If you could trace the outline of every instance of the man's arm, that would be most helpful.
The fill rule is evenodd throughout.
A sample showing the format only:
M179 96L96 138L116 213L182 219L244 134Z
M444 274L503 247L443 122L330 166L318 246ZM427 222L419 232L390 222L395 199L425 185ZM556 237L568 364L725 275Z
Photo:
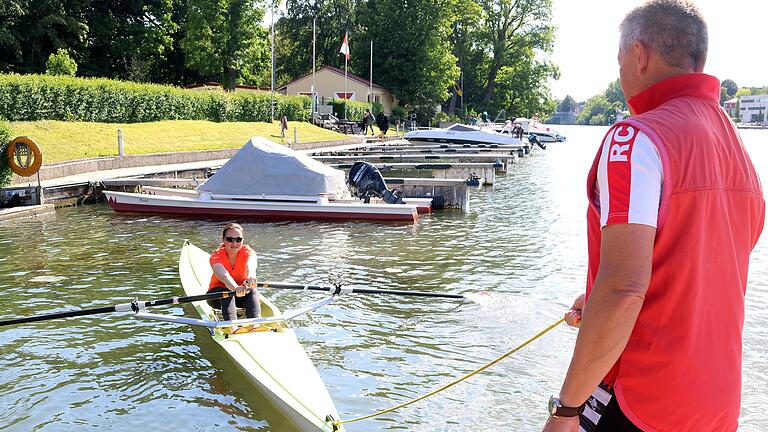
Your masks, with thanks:
M616 224L606 226L602 231L600 265L591 294L583 310L582 320L572 359L560 393L560 400L564 406L577 406L583 403L600 383L622 353L630 336L642 306L651 275L652 254L656 230L653 226L638 224Z

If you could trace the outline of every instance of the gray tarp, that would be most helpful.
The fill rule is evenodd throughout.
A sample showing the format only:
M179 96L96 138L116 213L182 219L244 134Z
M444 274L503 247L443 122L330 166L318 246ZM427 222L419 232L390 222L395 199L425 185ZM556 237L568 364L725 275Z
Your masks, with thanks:
M332 193L339 197L349 196L344 172L327 166L302 153L300 153L262 137L253 137L224 165L219 169L217 173L196 189L200 193L207 192L215 194L238 195L282 195L315 197L320 193Z

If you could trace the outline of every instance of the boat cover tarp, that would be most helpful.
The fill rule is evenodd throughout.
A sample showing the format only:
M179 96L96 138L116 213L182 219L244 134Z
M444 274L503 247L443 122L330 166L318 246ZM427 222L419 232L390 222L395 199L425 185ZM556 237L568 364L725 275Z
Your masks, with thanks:
M314 197L321 193L331 193L339 197L344 197L349 195L344 172L330 167L306 155L262 137L252 137L237 153L210 178L196 189L199 193L208 192L214 194L237 195L280 195Z

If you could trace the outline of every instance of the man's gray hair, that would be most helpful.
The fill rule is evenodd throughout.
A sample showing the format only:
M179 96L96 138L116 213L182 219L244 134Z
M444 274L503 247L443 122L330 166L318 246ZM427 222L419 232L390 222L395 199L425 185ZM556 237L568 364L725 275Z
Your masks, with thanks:
M650 0L628 13L620 25L621 39L620 38L621 49L626 49L636 41L642 42L651 48L669 65L675 67L691 67L695 70L702 69L706 60L708 45L708 35L706 23L698 9L693 3L687 0Z

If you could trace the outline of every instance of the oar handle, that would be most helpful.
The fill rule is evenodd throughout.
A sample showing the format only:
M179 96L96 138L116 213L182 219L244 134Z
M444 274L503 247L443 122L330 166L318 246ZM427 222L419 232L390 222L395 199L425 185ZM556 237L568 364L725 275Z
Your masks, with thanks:
M83 309L29 317L25 317L2 321L0 321L0 327L4 326L36 322L55 319L83 316L115 312L127 312L132 311L136 313L149 307L156 306L170 305L225 298L236 295L231 291L221 291L192 296L174 297L166 299L146 301L141 301L135 300L130 303L125 303L112 306L88 309Z
M419 291L396 290L384 289L356 288L346 288L339 286L330 286L310 285L292 284L280 282L260 282L257 286L265 288L288 289L318 291L327 292L333 294L351 293L366 294L381 294L422 297L445 298L465 299L465 295L448 293L439 293Z

